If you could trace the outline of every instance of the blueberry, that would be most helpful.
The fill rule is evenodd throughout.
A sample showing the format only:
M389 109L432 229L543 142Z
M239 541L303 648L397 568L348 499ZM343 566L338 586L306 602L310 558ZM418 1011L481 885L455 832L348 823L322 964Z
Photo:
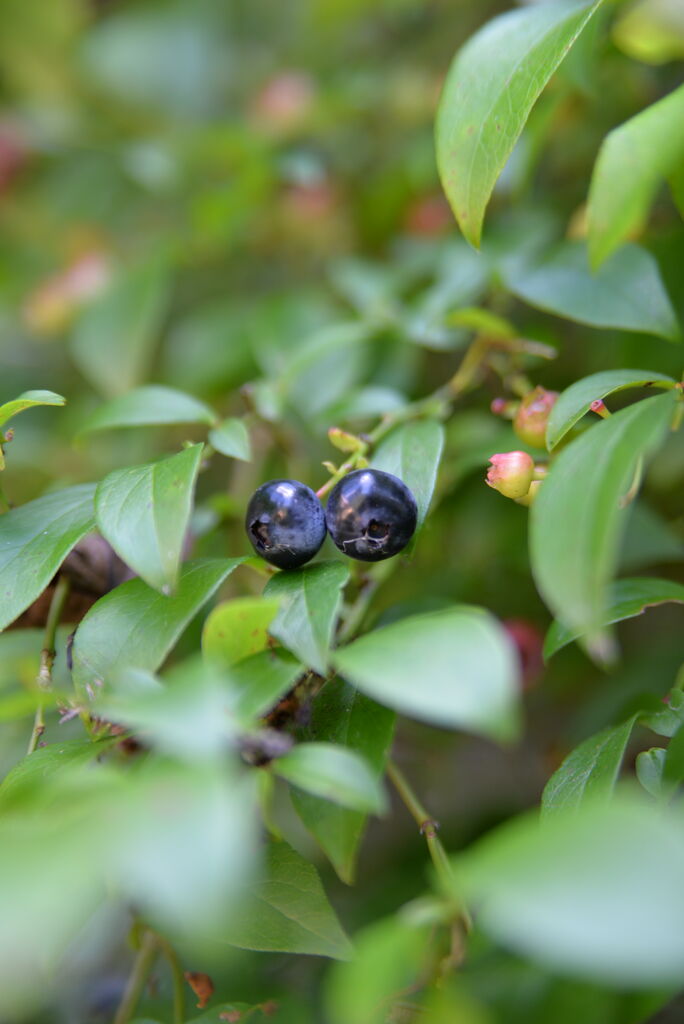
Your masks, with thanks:
M326 532L325 517L320 501L313 491L301 482L293 480L274 480L263 484L253 494L248 505L245 523L247 534L256 552L268 562L283 569L293 569L305 564L318 552L325 538Z
M417 508L414 496L402 481L389 473L372 469L352 471L338 483L330 494L326 510L327 527L336 546L347 555L363 561L379 561L395 555L407 545L415 530L417 521Z

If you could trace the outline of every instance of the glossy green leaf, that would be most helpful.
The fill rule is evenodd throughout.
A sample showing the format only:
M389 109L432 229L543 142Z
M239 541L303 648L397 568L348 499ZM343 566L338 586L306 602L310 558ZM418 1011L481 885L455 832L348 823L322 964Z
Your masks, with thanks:
M440 461L444 445L444 428L438 421L428 419L405 424L397 428L382 441L373 455L372 466L396 476L404 482L412 492L418 505L418 526L422 524L427 513L433 493Z
M279 599L281 605L280 610L268 630L303 662L322 675L326 674L334 628L341 600L341 590L348 580L349 570L346 564L330 561L307 566L301 569L277 574L270 579L264 591L266 597Z
M171 594L176 586L184 543L192 510L194 490L204 445L198 444L157 462L116 471L108 475L98 487L95 496L95 506L98 528L120 557L148 584L166 595Z
M640 783L647 792L656 799L665 799L670 796L677 784L664 778L664 771L667 751L663 748L657 747L639 753L635 761L636 775Z
M37 406L62 406L67 402L64 397L51 391L43 390L31 390L23 393L13 400L0 405L0 428L13 417L26 409Z
M618 726L607 728L585 740L569 754L548 781L542 796L542 813L545 818L561 810L577 807L587 799L607 799L612 795L618 778L623 759L637 716L635 715Z
M305 671L305 667L287 651L277 650L264 650L243 659L231 667L230 674L232 709L236 717L247 726L271 709L278 701L288 693L298 679Z
M342 680L337 679L327 682L313 702L310 725L306 733L306 738L340 744L362 754L377 778L382 775L393 738L395 722L395 713L375 702ZM358 849L366 826L366 815L340 806L305 792L293 790L291 796L293 806L304 824L317 840L331 861L340 878L348 884L353 884Z
M471 37L455 57L444 85L436 122L437 161L442 184L463 234L472 245L479 246L485 210L496 182L522 130L536 99L602 0L581 3L559 0L504 14L492 20Z
M502 740L509 740L517 734L517 658L507 635L494 618L482 609L468 606L455 606L445 610L406 618L370 633L334 653L333 662L341 674L369 696L402 713L447 728L460 728Z
M251 461L252 457L251 443L248 430L243 420L236 418L229 418L224 420L209 432L208 439L212 446L220 453L226 456L245 461Z
M329 903L315 867L284 842L276 842L267 846L264 877L248 887L245 898L226 924L223 938L229 944L248 949L306 954L348 959L352 952L352 947Z
M168 267L160 260L150 259L143 265L121 272L104 293L90 301L81 312L72 335L70 349L72 357L81 371L95 387L106 396L122 395L144 382L149 371L169 293Z
M275 773L299 789L354 810L371 813L382 814L386 808L386 798L377 778L363 757L348 748L325 742L298 743L290 752L273 762L272 768Z
M93 503L95 485L82 484L46 495L4 514L0 520L0 631L20 615L42 592L52 579L67 555L81 538L94 529L95 523Z
M461 893L466 895L481 927L505 947L561 971L628 987L668 984L679 985L684 967L684 934L680 926L684 915L684 827L679 812L661 810L629 794L616 795L612 801L586 804L554 815L540 824L535 811L494 830L453 864Z
M670 299L664 287L656 261L650 253L635 244L625 245L594 273L590 271L585 245L580 243L565 243L538 263L525 266L507 277L507 285L513 293L534 307L577 322L600 328L614 328L651 334L673 341L680 337L680 328Z
M245 658L264 650L270 644L269 628L280 606L280 600L275 598L245 596L231 599L216 606L207 617L202 634L202 648L206 655L221 665L231 666Z
M610 589L608 599L601 625L606 626L643 614L648 608L669 602L684 602L684 585L668 580L653 578L631 578L614 581ZM544 657L548 658L570 642L582 635L565 627L557 620L552 623L546 636L544 644Z
M588 412L592 403L611 394L634 387L661 386L674 383L673 379L663 374L647 370L616 369L599 372L577 381L562 392L551 410L547 427L546 440L548 449L552 450L581 418Z
M660 184L684 162L684 86L681 86L608 134L601 147L593 170L588 203L588 245L592 266L596 268L627 239L638 233L644 226L650 206Z
M197 423L212 424L216 418L211 408L204 403L185 393L176 389L159 385L151 385L135 389L100 406L81 428L81 434L100 430L151 425L158 425L182 423Z
M73 678L79 693L92 695L103 682L110 680L114 672L128 666L155 671L173 647L186 627L227 577L242 562L241 558L227 559L204 559L188 562L182 568L176 593L170 597L163 596L139 579L128 581L101 598L88 612L77 629L73 649Z
M561 451L543 483L530 514L530 549L533 573L540 593L553 613L566 627L586 636L589 647L597 657L609 657L612 649L601 633L608 603L608 587L615 564L628 509L621 506L621 500L632 484L639 460L653 452L666 434L675 403L675 396L671 392L638 402L599 422Z

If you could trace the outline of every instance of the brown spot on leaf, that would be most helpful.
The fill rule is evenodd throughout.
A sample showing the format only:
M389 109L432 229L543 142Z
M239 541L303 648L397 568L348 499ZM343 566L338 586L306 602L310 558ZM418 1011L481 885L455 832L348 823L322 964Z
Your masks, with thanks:
M198 999L197 1008L204 1009L212 996L214 991L214 985L212 980L206 973L186 971L183 975Z

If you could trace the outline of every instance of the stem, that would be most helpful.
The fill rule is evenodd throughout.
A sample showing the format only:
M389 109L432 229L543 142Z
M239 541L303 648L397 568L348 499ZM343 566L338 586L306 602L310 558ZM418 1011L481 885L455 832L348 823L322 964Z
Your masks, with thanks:
M40 667L36 682L39 690L46 693L51 690L52 680L52 669L56 655L55 646L56 631L70 592L70 583L66 576L61 576L58 580L51 602L47 617L40 659ZM44 714L44 702L41 698L36 709L33 728L27 750L27 755L34 752L45 729Z
M159 947L166 957L171 971L173 990L173 1024L184 1024L185 1018L185 981L182 967L179 959L175 951L169 942L161 936L155 935Z
M10 511L11 507L6 497L2 486L0 486L0 514L6 513Z
M115 1016L113 1024L128 1024L136 1008L159 950L158 938L153 932L148 930L144 935L123 995Z

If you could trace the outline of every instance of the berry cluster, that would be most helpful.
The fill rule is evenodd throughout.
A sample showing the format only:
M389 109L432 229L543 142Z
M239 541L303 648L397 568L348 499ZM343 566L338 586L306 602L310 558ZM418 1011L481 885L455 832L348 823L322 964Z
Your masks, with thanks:
M256 552L267 561L283 569L293 569L305 564L318 552L328 531L339 550L351 557L364 561L375 562L394 556L407 545L416 528L417 508L414 496L402 481L389 473L368 468L351 472L340 480L330 494L325 513L316 494L302 482L291 480L275 480L262 484L252 496L248 505L245 523L247 534Z

